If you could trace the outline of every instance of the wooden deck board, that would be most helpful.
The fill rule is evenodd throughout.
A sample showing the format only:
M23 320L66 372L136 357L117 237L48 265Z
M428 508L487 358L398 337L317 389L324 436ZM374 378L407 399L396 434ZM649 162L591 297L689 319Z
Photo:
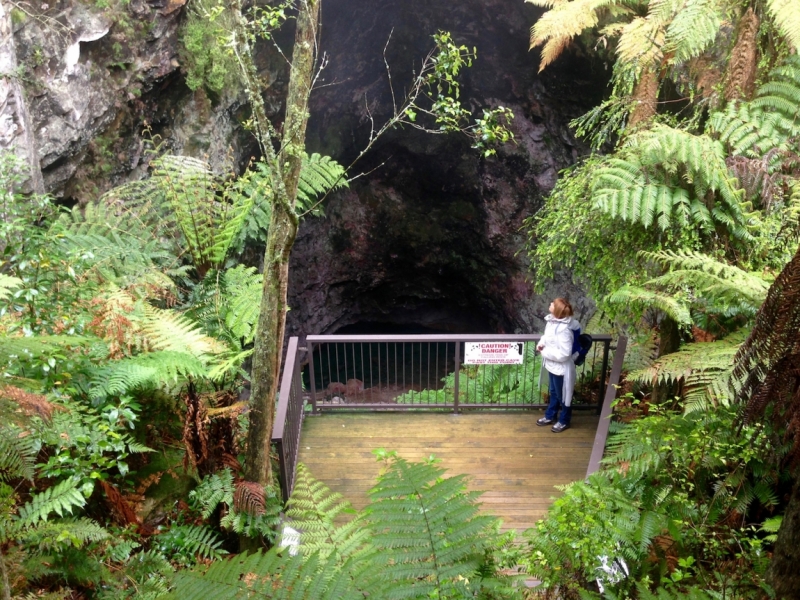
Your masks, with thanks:
M553 434L548 427L538 427L535 422L542 412L487 412L456 415L436 413L340 413L307 418L303 426L298 460L306 465L313 476L344 496L358 509L367 503L366 492L373 486L380 467L371 451L378 448L397 451L401 457L411 460L421 460L432 454L439 458L448 475L468 474L470 489L485 491L481 498L483 512L503 519L503 529L523 530L533 526L544 514L554 498L560 493L554 486L581 479L585 475L598 422L598 416L578 413L573 416L572 427L563 433Z

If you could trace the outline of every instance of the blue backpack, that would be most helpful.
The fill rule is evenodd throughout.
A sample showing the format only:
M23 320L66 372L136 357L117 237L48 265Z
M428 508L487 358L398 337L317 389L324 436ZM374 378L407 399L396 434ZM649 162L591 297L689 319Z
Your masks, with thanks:
M576 330L573 330L573 343L572 352L573 354L578 353L578 355L574 362L577 367L584 364L587 355L590 350L594 340L590 334L581 333L580 327Z

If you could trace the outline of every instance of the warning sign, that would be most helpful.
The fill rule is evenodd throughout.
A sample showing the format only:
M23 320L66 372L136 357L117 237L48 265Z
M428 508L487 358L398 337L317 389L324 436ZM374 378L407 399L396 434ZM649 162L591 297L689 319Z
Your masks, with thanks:
M524 348L524 343L520 342L465 342L465 355L464 364L472 364L476 365L487 364L523 364Z

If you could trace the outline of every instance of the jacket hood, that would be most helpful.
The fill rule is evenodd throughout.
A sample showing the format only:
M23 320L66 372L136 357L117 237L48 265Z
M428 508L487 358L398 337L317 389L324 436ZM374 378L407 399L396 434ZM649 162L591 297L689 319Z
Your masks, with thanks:
M571 316L559 319L555 317L551 314L545 315L545 321L549 323L562 324L566 324L571 330L575 330L580 329L580 325L578 321Z

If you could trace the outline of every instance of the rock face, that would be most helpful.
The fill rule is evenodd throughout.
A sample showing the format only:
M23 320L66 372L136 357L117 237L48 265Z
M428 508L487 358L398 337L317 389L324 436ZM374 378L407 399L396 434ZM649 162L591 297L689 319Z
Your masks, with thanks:
M578 317L588 317L592 307L579 290L564 282L555 282L541 297L533 293L523 249L522 222L540 207L544 195L554 186L558 171L572 163L581 149L568 130L568 120L582 114L605 88L605 75L567 55L541 77L536 74L538 56L528 52L528 29L535 17L522 2L499 0L468 0L455 4L441 0L412 0L380 6L368 0L327 0L323 7L322 49L330 60L322 76L328 84L313 95L308 149L329 154L346 163L354 158L370 132L370 115L379 125L391 114L392 102L384 58L384 47L396 94L411 80L411 72L433 45L431 35L438 30L450 30L456 43L478 48L478 60L464 75L463 102L471 108L505 106L513 109L515 142L500 149L497 156L485 159L459 135L431 135L408 129L390 132L358 166L366 175L332 198L326 208L327 218L304 220L291 259L289 334L332 333L345 326L364 322L418 325L451 332L538 332L552 296L567 295L574 301Z
M557 282L540 298L527 280L522 220L535 213L562 168L573 162L581 149L566 126L603 92L607 75L568 55L540 76L536 74L537 56L528 52L528 29L537 14L520 0L410 0L388 3L365 0L322 0L322 47L327 63L320 88L313 94L307 147L349 164L368 140L371 118L379 125L392 113L392 98L385 65L389 64L395 93L400 94L433 44L432 33L450 30L456 43L478 48L478 60L463 76L462 101L479 115L481 107L507 106L513 110L516 142L500 149L496 157L483 159L462 136L427 135L410 129L390 131L357 166L364 175L328 201L325 219L304 219L292 257L288 334L331 333L351 324L369 322L457 331L538 331L551 296L565 294L574 300L580 315L592 309L578 290ZM144 175L149 158L142 130L146 123L172 152L207 158L213 167L242 166L254 151L253 139L238 125L248 115L243 96L233 89L213 98L201 91L191 92L183 82L177 36L186 0L109 0L106 10L77 0L58 0L12 18L16 61L25 74L27 101L45 188L58 197L81 202L95 198L111 185ZM284 58L265 44L257 60L265 81L271 82L265 98L270 112L280 121L287 71ZM286 47L291 43L291 30L277 38Z

